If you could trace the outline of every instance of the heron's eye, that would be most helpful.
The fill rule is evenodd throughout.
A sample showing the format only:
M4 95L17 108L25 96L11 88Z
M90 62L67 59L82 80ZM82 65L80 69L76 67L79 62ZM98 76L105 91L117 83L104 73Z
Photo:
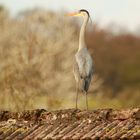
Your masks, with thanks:
M84 12L81 13L85 16L87 14Z
M86 14L84 12L80 12L82 13L80 14L84 16Z

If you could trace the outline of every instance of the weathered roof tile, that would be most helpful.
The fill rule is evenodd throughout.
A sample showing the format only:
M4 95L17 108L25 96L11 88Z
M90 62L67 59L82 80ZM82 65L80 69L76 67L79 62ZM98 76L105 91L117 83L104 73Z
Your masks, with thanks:
M101 109L90 111L84 111L72 109L53 111L47 111L43 109L41 110L25 111L17 113L5 111L0 111L0 139L22 139L26 140L33 139L60 139L64 140L81 139L90 139L88 140L97 139L140 139L140 111L139 107L134 109L117 110L109 109Z

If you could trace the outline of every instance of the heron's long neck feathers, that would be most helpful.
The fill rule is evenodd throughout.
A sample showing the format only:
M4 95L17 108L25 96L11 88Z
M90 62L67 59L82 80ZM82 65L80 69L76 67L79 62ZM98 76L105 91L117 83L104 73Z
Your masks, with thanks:
M86 27L88 22L89 17L87 16L84 17L84 22L83 23L80 31L79 42L79 50L85 47L86 47L85 36Z

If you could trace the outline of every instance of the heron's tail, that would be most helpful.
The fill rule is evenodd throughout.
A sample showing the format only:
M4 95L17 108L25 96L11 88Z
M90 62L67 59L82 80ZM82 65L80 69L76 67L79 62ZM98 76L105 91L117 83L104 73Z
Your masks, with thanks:
M81 89L83 92L87 92L88 91L90 82L88 78L83 78L85 79L81 79Z

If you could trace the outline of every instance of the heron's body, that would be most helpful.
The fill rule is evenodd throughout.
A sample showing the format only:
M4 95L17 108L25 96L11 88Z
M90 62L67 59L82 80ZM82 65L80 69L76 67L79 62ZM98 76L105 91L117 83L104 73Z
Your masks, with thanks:
M71 14L69 15L76 16L82 16L84 19L80 32L79 41L79 48L75 56L74 69L75 70L73 70L76 82L76 90L77 94L76 99L76 109L77 107L77 103L79 90L80 90L84 93L85 93L86 98L86 102L87 108L88 109L87 93L89 88L93 72L93 64L91 56L88 51L87 46L85 40L85 32L88 21L90 16L89 15L88 11L87 11L83 9L81 10L76 14Z
M73 69L74 73L75 79L78 84L79 82L79 84L78 88L85 93L87 93L90 84L93 71L93 66L92 59L87 49L88 48L83 48L81 49L76 53L75 58L74 71Z

